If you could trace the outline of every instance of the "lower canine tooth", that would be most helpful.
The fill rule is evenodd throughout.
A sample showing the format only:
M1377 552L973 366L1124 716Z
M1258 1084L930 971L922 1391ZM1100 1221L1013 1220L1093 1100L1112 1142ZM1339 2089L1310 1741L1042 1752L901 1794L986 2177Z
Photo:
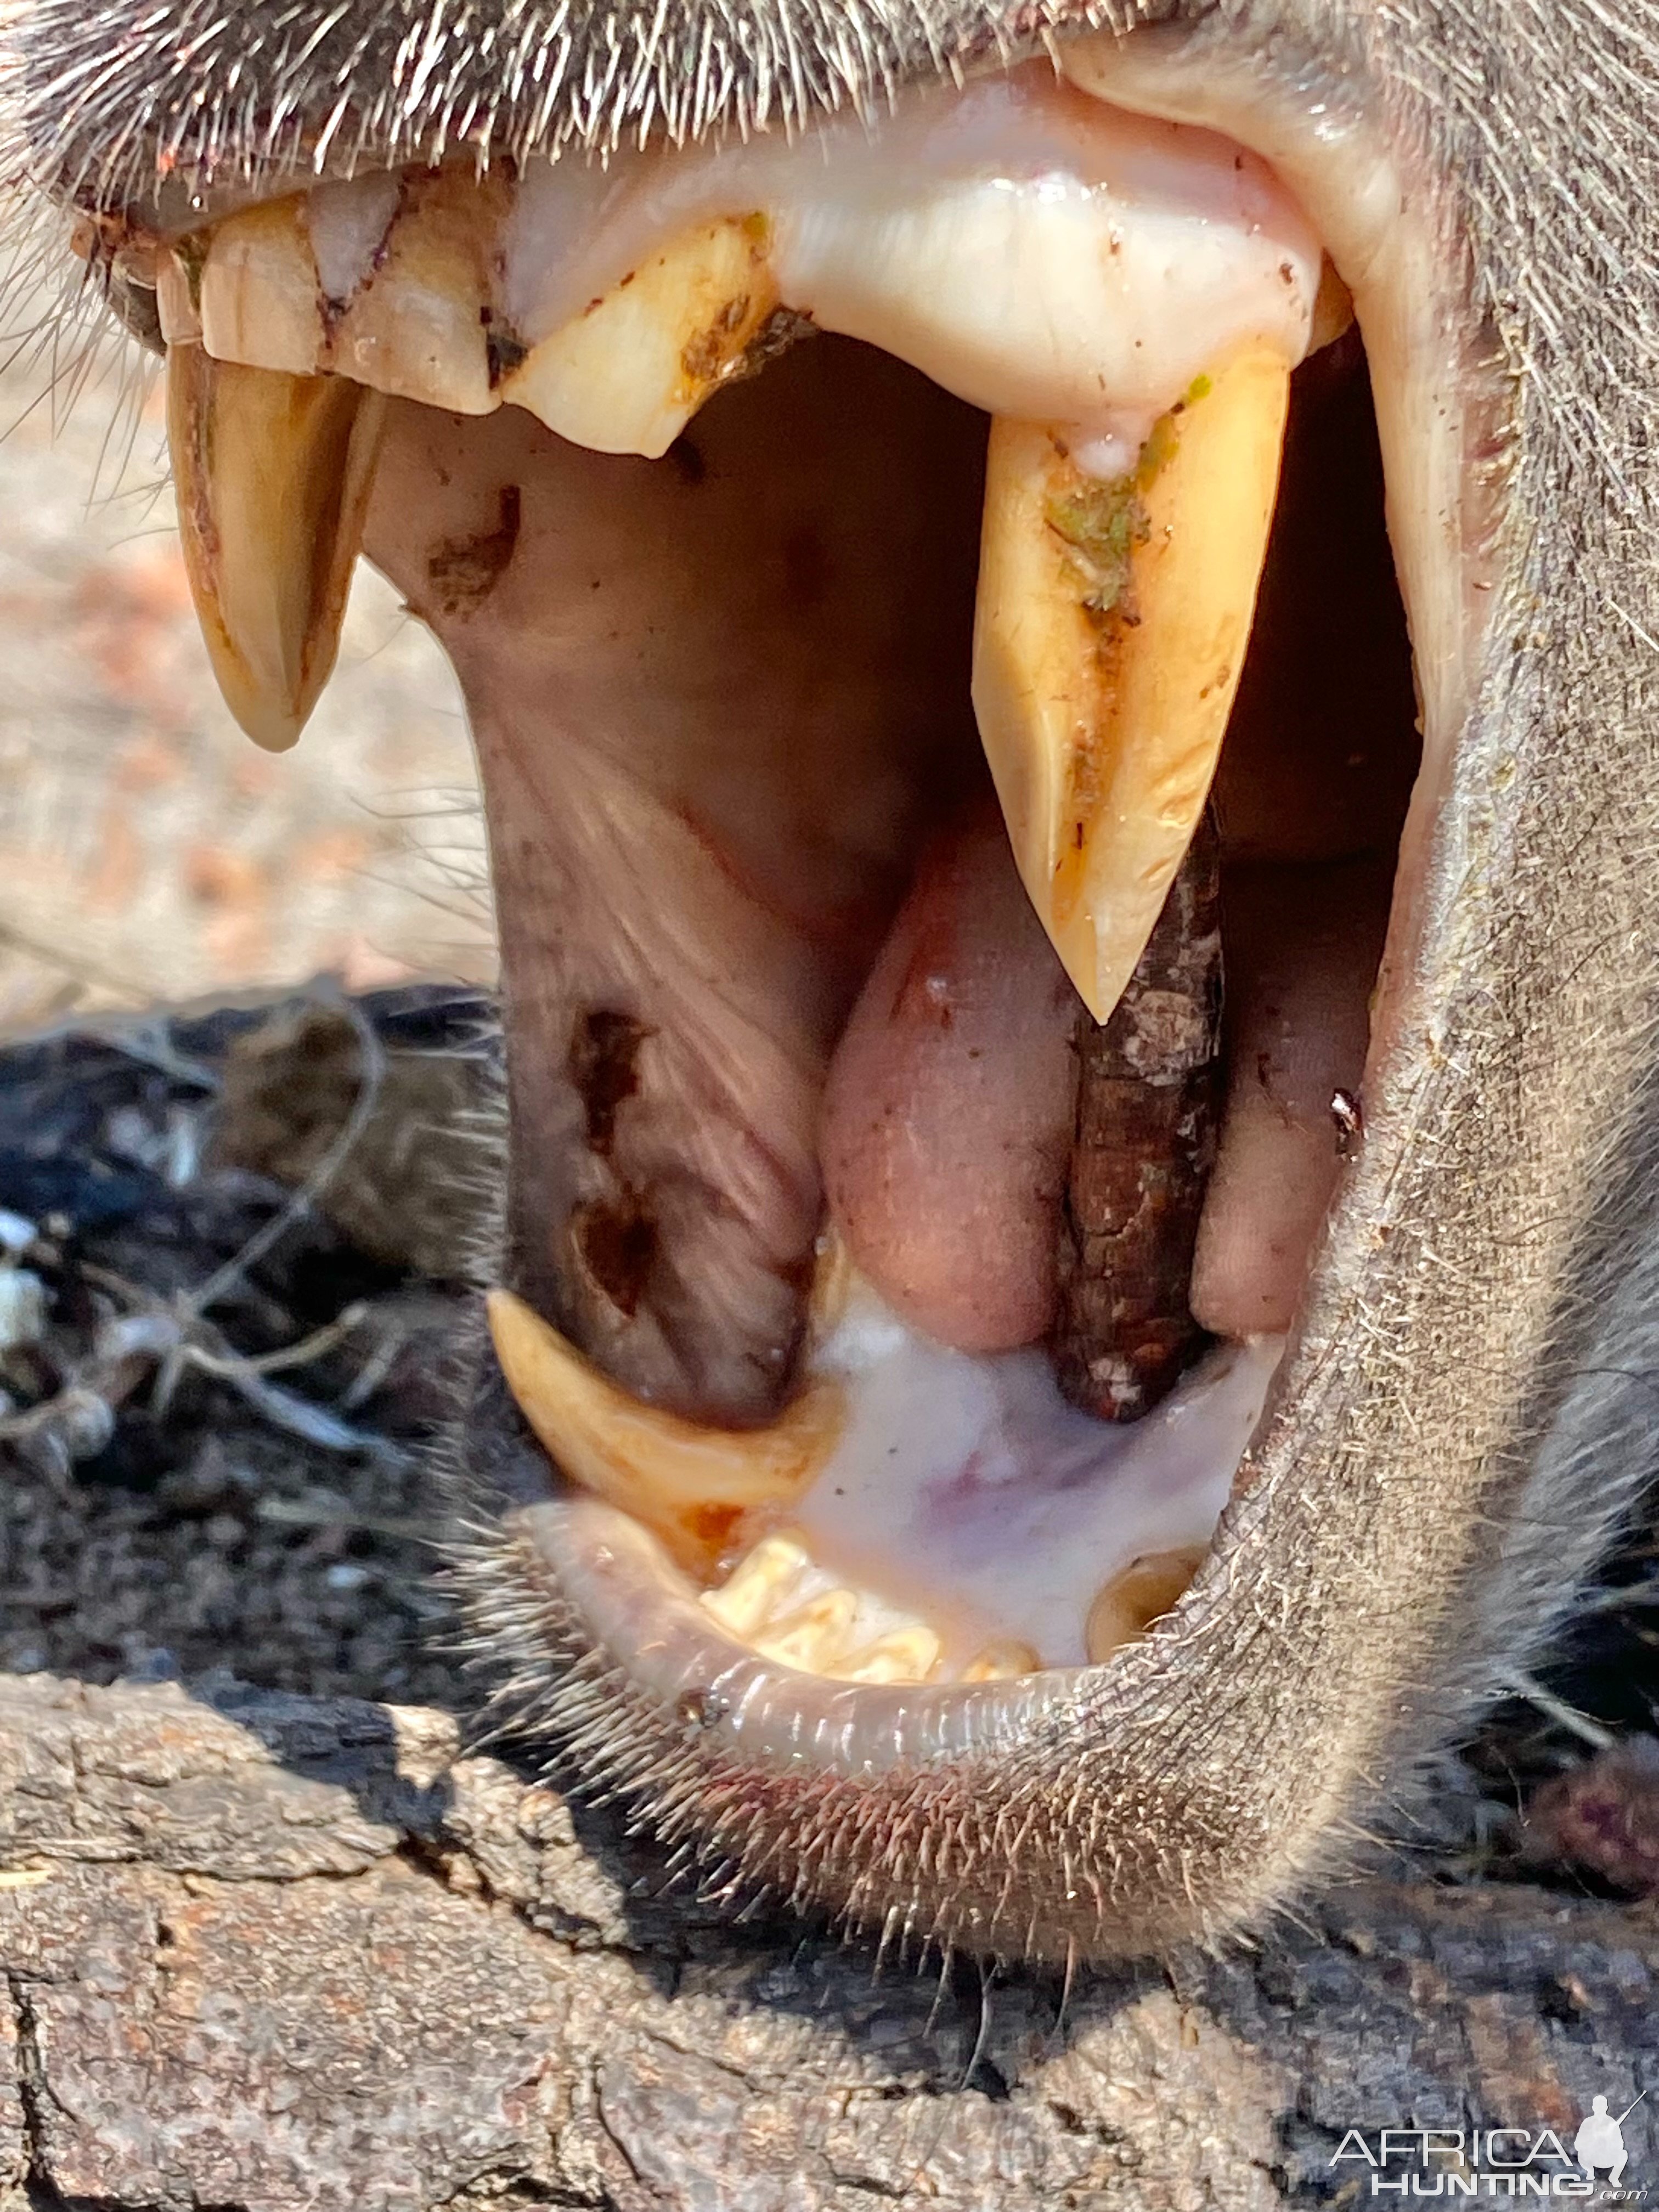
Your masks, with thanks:
M341 379L293 374L215 360L201 344L180 344L167 350L167 423L184 557L199 621L221 690L243 730L268 750L284 750L295 742L332 669L353 566L360 547L384 413L380 398Z
M805 1390L769 1429L738 1432L708 1427L638 1401L600 1374L561 1334L511 1292L492 1291L487 1309L495 1351L511 1393L539 1440L565 1474L655 1530L682 1564L705 1570L723 1548L738 1516L753 1508L791 1503L805 1489L833 1451L843 1422L842 1393L834 1383L821 1382Z
M1099 1591L1091 1607L1085 1632L1085 1646L1091 1663L1101 1663L1122 1645L1140 1637L1153 1620L1169 1612L1191 1582L1205 1555L1203 1549L1188 1547L1142 1556Z
M766 261L770 228L763 216L722 220L680 236L576 318L540 342L502 381L501 398L529 410L560 435L593 450L656 458L663 455L712 392L738 372L778 307L778 289Z
M1142 951L1205 802L1243 664L1273 510L1288 398L1289 365L1277 351L1256 348L1237 356L1156 425L1132 471L1112 483L1088 477L1072 459L1066 432L999 417L990 434L974 653L973 703L1024 883L1070 977L1097 1021L1107 1019Z

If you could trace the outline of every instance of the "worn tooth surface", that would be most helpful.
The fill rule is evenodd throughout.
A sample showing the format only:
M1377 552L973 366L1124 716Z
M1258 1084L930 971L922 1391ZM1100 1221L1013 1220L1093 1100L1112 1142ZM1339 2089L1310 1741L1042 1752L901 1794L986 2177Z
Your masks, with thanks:
M406 180L400 206L369 274L362 281L333 324L331 361L338 371L374 389L469 416L489 413L500 404L489 341L493 320L496 245L505 217L507 186L495 173L477 179L470 172L446 171Z
M747 1640L769 1620L786 1610L792 1593L811 1565L809 1554L799 1540L781 1533L762 1539L744 1558L722 1586L702 1594L701 1601L708 1612L735 1637Z
M830 1670L836 1680L868 1683L918 1683L927 1680L937 1667L943 1644L938 1634L921 1623L911 1626L891 1630L859 1647L835 1663Z
M307 223L307 203L302 197L292 197L239 213L217 226L209 238L200 270L198 298L203 344L215 358L306 376L328 366L323 305Z
M183 551L197 612L221 690L243 730L268 750L284 750L295 740L332 669L352 569L361 543L381 428L383 401L355 384L216 361L200 344L168 349L167 422Z
M778 287L768 264L769 224L757 214L722 220L685 233L646 260L583 313L538 343L501 381L501 398L526 409L559 435L594 450L654 458L663 454L712 392L742 370L772 322L779 304Z
M487 1304L496 1354L514 1401L550 1456L568 1477L653 1529L682 1562L705 1570L726 1541L737 1516L754 1508L793 1502L831 1455L843 1423L842 1394L836 1384L821 1382L805 1391L768 1429L738 1431L707 1427L635 1400L600 1373L560 1333L510 1291L495 1291Z
M1102 1663L1119 1647L1142 1636L1152 1622L1169 1612L1190 1583L1206 1554L1202 1547L1186 1547L1144 1555L1102 1588L1091 1605L1085 1626L1085 1644L1091 1663Z
M176 249L159 252L155 265L158 319L163 340L169 346L202 343L202 327L199 301L203 255L194 241L185 241Z
M995 419L990 434L974 652L974 706L1024 883L1072 981L1097 1021L1109 1016L1143 950L1206 799L1243 659L1273 505L1288 395L1289 366L1278 351L1252 348L1195 385L1178 408L1159 419L1131 471L1111 482L1087 477L1073 459L1067 434L1046 425Z
M819 1593L750 1639L755 1649L765 1658L811 1673L829 1674L847 1651L854 1635L860 1604L854 1590L841 1586Z

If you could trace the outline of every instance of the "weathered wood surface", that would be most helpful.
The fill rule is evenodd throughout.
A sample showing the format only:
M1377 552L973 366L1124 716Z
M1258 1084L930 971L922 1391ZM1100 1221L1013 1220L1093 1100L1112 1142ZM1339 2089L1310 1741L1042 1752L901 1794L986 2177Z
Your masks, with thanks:
M977 1976L921 1977L789 1928L728 1931L696 1905L640 1894L649 1859L579 1824L559 1796L490 1756L460 1756L453 1721L430 1711L220 1688L210 1702L174 1685L100 1688L42 1678L0 1680L0 1894L6 2063L0 2069L0 2204L338 2212L538 2204L743 2212L866 2212L872 2205L1126 2210L1358 2201L1356 2167L1328 2163L1346 2127L1460 2119L1571 2130L1598 2089L1620 2110L1659 2073L1659 1912L1511 1886L1350 1885L1254 1954L1079 1979L1068 1997L1046 1977L1011 1976L981 1998ZM1630 2123L1631 2185L1659 2179L1659 2138L1640 2109Z

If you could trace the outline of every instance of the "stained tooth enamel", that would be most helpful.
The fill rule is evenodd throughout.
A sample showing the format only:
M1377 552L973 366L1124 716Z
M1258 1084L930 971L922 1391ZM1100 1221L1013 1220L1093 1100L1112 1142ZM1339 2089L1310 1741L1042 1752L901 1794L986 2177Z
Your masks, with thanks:
M763 216L720 221L681 235L647 259L582 313L540 342L502 381L501 397L529 410L560 435L595 450L655 458L664 453L710 393L738 372L780 303L777 285L766 260L770 228Z
M497 1358L514 1400L554 1462L573 1480L655 1530L680 1562L705 1569L729 1536L732 1521L747 1510L789 1504L807 1487L835 1448L843 1419L842 1391L832 1382L816 1383L795 1399L778 1420L764 1430L735 1431L704 1426L636 1401L599 1373L562 1334L511 1292L495 1291L487 1304Z
M1141 953L1205 802L1244 657L1273 509L1288 396L1289 364L1277 350L1253 348L1234 357L1155 425L1132 475L1108 483L1084 476L1071 456L1071 434L1052 427L997 419L991 427L974 647L973 696L978 723L1024 885L1073 982L1097 1021L1106 1019Z
M168 351L167 422L183 552L199 621L221 691L244 731L268 750L283 750L295 743L333 666L351 573L361 543L384 412L380 398L351 383L217 362L200 345L181 344Z
M454 412L477 416L491 412L501 403L493 380L489 340L493 309L492 270L507 204L507 186L495 173L483 178L448 171L410 179L373 270L358 286L331 331L331 362L339 372L381 391Z
M1141 1556L1100 1590L1090 1609L1084 1638L1091 1663L1102 1663L1122 1645L1139 1638L1154 1620L1170 1611L1191 1582L1206 1554L1201 1547L1187 1547Z
M218 360L307 376L327 366L324 315L307 225L306 199L293 197L243 211L218 226L211 235L201 271L198 299L203 344Z

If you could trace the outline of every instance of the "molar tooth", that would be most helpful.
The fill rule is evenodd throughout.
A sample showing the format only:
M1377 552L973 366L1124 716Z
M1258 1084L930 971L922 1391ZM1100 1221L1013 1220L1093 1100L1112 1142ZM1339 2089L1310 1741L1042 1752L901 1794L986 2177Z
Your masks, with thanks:
M836 1680L869 1683L919 1683L927 1680L938 1664L942 1645L939 1636L921 1623L887 1632L841 1659L828 1670Z
M812 1597L752 1640L754 1649L764 1657L810 1673L829 1674L847 1650L860 1607L855 1592L839 1586Z
M502 381L501 397L528 410L560 435L593 450L656 458L664 453L713 391L741 372L779 306L778 288L767 261L771 230L764 216L723 219L678 236L569 322L541 340Z
M217 225L209 237L200 270L198 301L203 344L214 358L307 376L328 366L324 309L307 229L304 197L292 197L240 212Z
M332 330L331 360L337 370L376 389L464 415L487 415L501 404L494 384L487 333L491 315L495 246L505 216L508 189L499 175L446 171L406 180L403 204L386 231L378 263L359 284Z
M807 1389L770 1427L747 1432L714 1429L640 1402L601 1375L561 1334L511 1292L497 1290L487 1300L489 1324L498 1358L513 1396L550 1456L570 1478L655 1530L681 1563L705 1570L726 1540L735 1518L750 1508L790 1503L805 1490L834 1449L844 1419L842 1391L824 1382Z
M222 692L244 731L268 750L284 750L296 739L333 666L353 564L360 548L385 407L379 397L348 382L216 361L202 345L179 343L168 350L167 423L184 557L201 628Z
M807 1552L796 1538L775 1533L762 1540L744 1557L722 1586L702 1594L701 1601L707 1611L733 1636L747 1641L769 1620L787 1607L790 1595L811 1565Z
M1085 1645L1091 1663L1102 1663L1119 1647L1140 1637L1153 1621L1170 1611L1189 1584L1206 1553L1201 1546L1142 1555L1100 1590L1091 1607L1085 1631Z
M1012 1637L994 1639L979 1650L963 1669L962 1679L969 1683L1013 1678L1041 1669L1042 1662L1036 1650L1023 1640Z
M1157 423L1133 472L1110 483L1086 477L1072 459L1063 430L997 418L990 435L974 653L973 695L976 715L1024 883L1070 977L1097 1021L1105 1021L1139 959L1204 805L1242 667L1273 506L1288 393L1289 366L1279 352L1256 347L1237 356Z

